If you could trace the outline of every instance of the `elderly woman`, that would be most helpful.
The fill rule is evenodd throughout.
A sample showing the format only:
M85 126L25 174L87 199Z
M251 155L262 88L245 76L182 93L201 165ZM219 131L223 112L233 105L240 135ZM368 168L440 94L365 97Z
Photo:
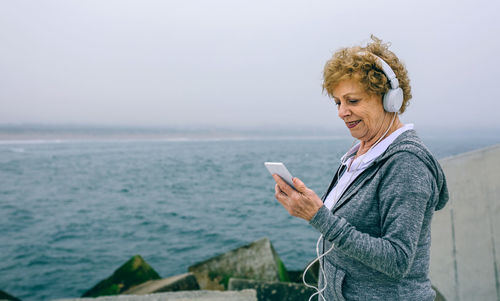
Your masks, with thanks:
M411 94L407 71L395 54L388 50L388 45L372 36L373 41L365 47L358 46L337 51L325 65L323 88L336 103L339 117L345 124L351 135L359 141L342 158L341 163L325 195L321 199L298 178L292 179L296 190L288 186L278 175L273 175L276 182L276 198L292 215L306 220L321 233L317 249L320 262L319 300L434 300L435 296L428 276L431 239L431 221L434 211L443 208L448 199L445 177L439 164L418 137L411 124L403 124L397 116L406 110Z

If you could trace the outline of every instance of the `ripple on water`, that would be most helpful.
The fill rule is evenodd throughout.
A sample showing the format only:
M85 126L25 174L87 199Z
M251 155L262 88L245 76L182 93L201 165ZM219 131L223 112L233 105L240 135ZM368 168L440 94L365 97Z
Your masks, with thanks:
M195 142L75 143L30 145L29 152L22 154L4 151L0 157L0 231L4 234L0 248L0 282L22 300L42 300L50 298L76 297L110 274L133 255L140 254L163 276L184 273L190 265L264 237L269 237L288 269L301 269L313 257L317 233L306 224L290 216L274 198L273 182L261 162L279 159L284 161L293 173L299 176L315 190L323 190L332 176L331 165L350 143L330 140L278 141L265 141L215 142Z

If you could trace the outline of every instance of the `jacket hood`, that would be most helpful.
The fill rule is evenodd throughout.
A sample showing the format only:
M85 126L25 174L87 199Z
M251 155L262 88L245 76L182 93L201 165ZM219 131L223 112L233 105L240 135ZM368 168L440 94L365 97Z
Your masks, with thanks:
M385 160L397 152L410 152L415 155L426 164L426 165L432 173L435 179L439 193L438 199L434 205L435 210L440 210L445 206L449 198L445 176L443 171L439 163L425 146L417 135L415 131L411 129L400 134L389 146L385 152L375 160L375 163Z

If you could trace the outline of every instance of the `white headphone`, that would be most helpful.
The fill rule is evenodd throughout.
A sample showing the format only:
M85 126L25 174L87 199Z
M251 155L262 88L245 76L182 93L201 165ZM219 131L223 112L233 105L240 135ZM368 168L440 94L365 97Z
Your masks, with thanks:
M386 112L393 112L395 113L389 126L386 131L368 151L369 152L372 148L376 146L387 133L392 126L396 116L402 105L403 101L403 91L399 86L399 82L392 68L381 58L369 52L363 51L357 53L360 55L373 55L381 67L383 72L388 79L391 87L383 96L383 107ZM324 239L322 234L317 241L316 248L317 258L307 266L302 276L303 283L308 287L316 290L317 291L310 296L309 301L310 301L317 295L319 301L326 301L325 297L322 294L326 289L328 282L321 263L319 262L320 273L323 277L324 286L321 288L308 284L305 280L305 275L315 262L319 260L333 250L334 246L333 242L331 246L325 253L321 254L319 246L322 238ZM364 161L360 161L359 166ZM340 177L338 173L336 177ZM351 179L353 174L350 175Z
M383 106L385 111L390 112L398 112L401 108L403 101L403 91L399 86L399 82L393 70L384 60L370 52L361 51L357 54L366 55L366 54L373 55L377 60L377 61L382 68L382 70L388 79L390 83L391 88L383 96Z

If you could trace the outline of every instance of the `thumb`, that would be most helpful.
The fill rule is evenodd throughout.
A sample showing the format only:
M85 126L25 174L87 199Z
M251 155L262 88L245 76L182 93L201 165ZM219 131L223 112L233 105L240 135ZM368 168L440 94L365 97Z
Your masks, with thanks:
M297 190L297 191L301 192L305 192L307 189L306 185L298 178L294 177L292 180L294 185Z

